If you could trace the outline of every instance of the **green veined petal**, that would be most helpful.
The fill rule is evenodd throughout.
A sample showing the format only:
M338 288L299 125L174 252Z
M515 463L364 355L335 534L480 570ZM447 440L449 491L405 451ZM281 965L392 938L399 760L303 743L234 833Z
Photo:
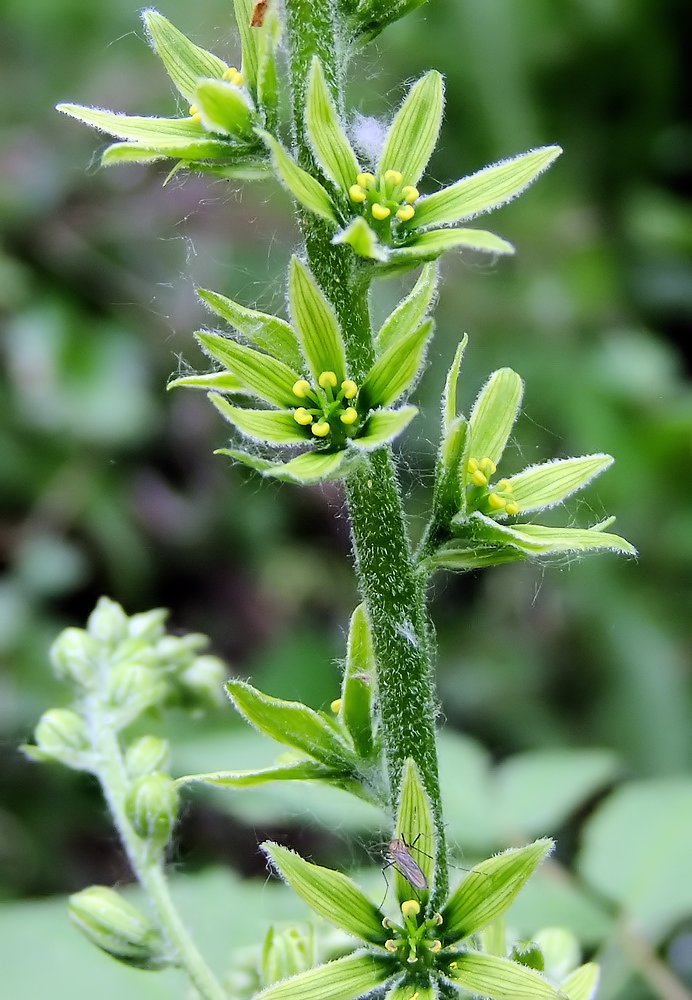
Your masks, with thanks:
M520 410L523 394L523 383L519 375L511 369L503 368L494 372L482 388L475 402L469 418L469 434L468 457L478 459L489 458L497 465L501 458Z
M468 335L464 334L456 349L454 358L446 379L443 397L443 418L442 423L443 435L447 434L457 418L457 393L458 381L464 354L468 343Z
M584 488L590 481L608 468L615 460L610 456L603 453L575 458L558 460L529 467L508 480L512 493L512 498L519 506L521 513L541 510L555 506L574 493Z
M360 169L357 159L339 119L333 99L327 85L322 64L316 56L312 60L307 90L305 115L308 136L317 161L327 177L339 188L346 192L355 182Z
M214 333L199 332L194 335L205 352L221 364L245 384L246 388L260 398L281 408L294 407L297 401L292 388L299 376L281 361Z
M440 547L436 552L421 563L421 568L431 573L437 569L446 569L453 571L465 572L518 561L525 559L526 555L517 549L495 545L482 545L477 543L470 545L463 545L459 543L449 543Z
M478 994L491 1000L562 1000L560 992L538 973L507 959L473 952L466 952L455 959L455 967L450 970L450 978L474 994Z
M367 954L356 953L330 962L269 987L256 995L255 1000L356 1000L371 993L375 989L387 981L394 971L394 967L390 961Z
M192 103L195 89L200 78L207 77L221 79L228 65L216 56L193 43L169 21L153 8L143 11L142 16L149 39L153 49L161 59L169 76L177 89L188 102Z
M339 385L346 377L345 347L334 311L309 270L295 255L291 262L289 281L289 303L294 326L298 334L305 358L316 381L324 371L334 371Z
M407 336L421 324L431 307L435 293L438 275L438 270L436 264L426 264L412 290L406 298L400 303L383 323L376 337L376 347L378 355L384 353L395 340Z
M238 788L252 787L276 781L293 781L326 780L339 776L340 772L312 760L302 760L255 770L220 771L185 775L175 780L177 785L206 784L214 787L229 788L233 789Z
M205 289L198 289L197 294L213 311L241 333L247 340L281 360L295 371L302 372L304 363L295 333L290 325L283 319L248 308L219 293Z
M242 54L242 71L246 84L253 91L256 85L258 70L258 52L260 44L261 35L264 29L252 28L251 24L252 16L256 0L233 0L236 20L241 40Z
M417 981L413 984L400 984L393 987L386 995L385 1000L438 1000L439 995L432 985L424 985Z
M276 171L285 186L298 202L310 211L332 223L337 221L330 196L323 186L296 163L278 140L265 131L257 129L256 133L263 141L271 153Z
M393 402L412 386L423 365L426 349L434 329L433 320L428 320L407 336L395 341L391 345L376 361L362 385L360 398L371 408L388 405Z
M204 129L190 118L176 119L127 115L97 108L63 103L56 106L57 110L99 130L122 139L141 141L153 145L178 144L183 140L203 140L208 137Z
M167 390L179 387L188 387L230 393L243 393L247 391L245 385L234 374L224 371L199 374L178 377L169 381L166 387Z
M405 246L398 248L390 254L391 263L413 260L423 261L435 259L445 252L452 250L470 250L483 253L490 253L502 255L511 255L516 252L512 244L491 232L472 229L441 229L423 232Z
M211 140L185 140L172 143L162 143L156 146L150 146L142 142L124 142L116 143L106 148L101 157L101 165L108 166L125 163L152 163L160 160L173 158L182 161L190 169L196 169L200 165L189 161L208 160L227 160L233 156L233 149L227 142Z
M376 665L371 633L363 604L355 609L350 622L347 646L347 655L341 692L341 705L339 714L352 738L356 749L361 757L369 757L373 750L373 724L372 711L374 691L376 680Z
M599 966L595 963L587 963L574 970L562 983L560 987L561 992L571 1000L591 1000L595 997L600 975Z
M394 410L377 410L371 413L368 419L363 433L357 437L349 440L349 445L357 450L368 451L376 449L391 441L401 434L418 413L418 409L414 406L407 406Z
M276 465L269 469L265 470L264 474L292 482L305 484L309 483L331 481L343 478L346 473L347 454L344 450L335 452L321 452L313 451L300 455L281 466Z
M542 556L570 552L579 552L608 550L630 555L637 555L636 549L628 542L619 536L595 528L565 528L531 524L520 524L512 526L499 523L476 511L467 521L473 533L480 541L513 546L531 555Z
M402 840L408 846L411 856L425 877L429 890L434 886L435 862L437 841L433 816L429 798L423 785L419 770L412 758L408 758L405 764L400 785L395 832L395 837ZM411 884L395 864L395 878L397 897L400 903L415 897ZM417 889L423 905L427 897L426 890Z
M389 259L389 251L379 243L377 236L362 216L358 216L344 229L339 231L332 239L332 243L349 245L358 255L367 259L385 262Z
M241 89L229 82L220 80L206 79L199 81L194 94L194 102L197 106L204 127L213 132L237 136L245 139L251 136L256 117L255 110L250 100Z
M437 142L444 109L444 89L442 76L436 71L430 71L412 86L392 123L379 160L378 169L379 174L391 169L401 172L404 184L415 185L423 173Z
M310 440L309 434L306 428L299 425L293 418L293 411L259 410L235 407L217 393L209 393L209 399L224 418L245 435L255 440L284 445L303 444Z

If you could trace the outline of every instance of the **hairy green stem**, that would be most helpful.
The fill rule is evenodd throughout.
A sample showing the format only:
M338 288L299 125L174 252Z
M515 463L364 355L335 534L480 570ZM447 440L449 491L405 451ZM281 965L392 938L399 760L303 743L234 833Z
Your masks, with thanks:
M226 1000L225 992L209 968L188 932L172 900L160 857L151 858L147 843L138 836L127 817L125 802L128 786L128 781L119 741L111 726L97 705L91 705L87 717L93 747L97 761L97 774L107 803L117 830L131 865L151 904L161 931L180 964L185 970L203 1000Z
M445 841L439 781L435 725L435 693L431 658L432 646L423 585L415 571L391 450L383 447L353 472L346 482L358 581L370 621L378 667L378 686L383 740L390 787L391 804L394 809L404 763L410 756L416 761L431 802L437 828L437 866L433 907L445 898L448 882ZM364 268L349 248L332 244L329 227L303 213L301 219L308 258L315 277L336 309L345 337L350 375L358 381L375 359ZM343 59L339 24L331 4L304 0L286 0L287 29L291 72L294 140L301 165L315 174L317 170L304 130L305 89L311 60L315 54L321 59L338 107L343 104Z

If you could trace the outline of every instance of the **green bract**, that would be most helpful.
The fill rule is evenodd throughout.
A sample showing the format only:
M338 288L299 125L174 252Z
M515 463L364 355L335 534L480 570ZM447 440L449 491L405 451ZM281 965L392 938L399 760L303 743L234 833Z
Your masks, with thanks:
M197 338L204 351L225 370L208 375L185 376L170 383L169 387L181 385L213 389L209 398L222 415L245 437L262 444L293 447L308 446L309 450L285 462L276 462L238 449L219 449L219 454L226 454L266 475L295 482L312 482L342 478L360 455L390 442L404 430L418 411L412 405L390 408L411 390L423 366L426 349L433 332L433 321L424 319L434 288L434 272L426 270L412 293L385 325L379 342L384 349L359 385L349 377L343 338L335 313L306 265L294 256L289 276L289 299L292 323L248 309L216 293L202 290L201 297L216 312L231 323L252 347L214 332L198 332ZM253 396L266 406L255 409L231 403L223 394L238 392Z
M499 207L522 192L562 152L558 146L543 147L501 162L461 180L429 196L421 196L417 186L438 139L444 108L443 80L435 70L426 74L412 86L386 134L377 162L362 163L351 144L345 127L340 118L318 57L313 58L306 97L305 124L313 155L325 178L322 184L296 163L275 136L259 129L258 133L272 155L277 174L301 206L335 226L333 242L347 244L360 256L379 264L379 272L411 267L435 258L450 249L468 249L496 254L510 254L515 251L511 244L490 232L463 228L448 230L443 228Z

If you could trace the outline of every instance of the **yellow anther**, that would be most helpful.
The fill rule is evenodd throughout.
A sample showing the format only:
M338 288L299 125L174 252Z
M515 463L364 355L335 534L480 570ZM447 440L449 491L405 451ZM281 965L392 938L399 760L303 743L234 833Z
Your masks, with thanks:
M478 461L474 458L469 458L467 465L467 470L469 474L474 473L478 468Z
M436 912L431 919L435 925L439 926L443 923L443 919L442 915L438 912Z
M344 398L349 399L354 399L358 392L358 386L352 379L347 379L341 382L341 388L343 392Z
M313 424L313 416L303 407L299 407L294 411L293 416L294 420L301 426L307 426Z
M376 182L375 176L371 173L358 173L356 180L358 185L368 190L375 186Z
M229 67L223 72L222 79L240 87L244 82L243 74L234 67Z
M313 423L311 427L312 434L320 438L324 438L330 433L331 429L329 423L321 419L317 424Z
M366 199L367 195L365 189L359 185L356 184L351 186L348 193L351 200L356 203L363 203Z
M387 917L385 916L382 921L382 925L385 929L389 929L392 925L392 921Z
M436 953L440 951L442 947L442 943L438 938L429 945L429 949L431 953Z
M506 501L496 493L494 492L488 496L488 502L490 507L494 510L500 510L505 509L506 505Z
M384 181L392 184L396 186L400 185L403 179L402 174L398 171L390 169L384 172Z
M420 197L418 189L412 185L406 185L402 190L402 196L404 200L410 204L414 202Z
M410 1000L419 1000L420 994L420 993L417 989L416 991L410 998Z
M457 968L458 964L456 961L450 963L449 968L453 968L453 969Z
M410 221L413 217L415 213L415 208L411 205L406 205L398 210L396 214L397 218L402 222L406 222Z
M190 117L195 124L201 124L201 117L198 106L193 104L189 108L189 113Z
M512 516L516 516L520 511L519 505L515 501L511 501L506 504L505 510L508 515Z
M384 944L384 948L391 953L395 953L397 950L397 942L393 939L387 939Z
M323 371L318 378L319 385L325 390L327 387L336 388L338 381L336 374L332 371Z
M479 470L481 469L476 469L471 476L472 482L477 486L481 487L486 486L488 482L487 478L484 473Z
M371 210L374 218L379 221L382 221L386 219L390 216L391 212L389 208L378 203L374 203Z
M479 465L480 469L487 474L492 475L496 472L497 467L493 460L488 457L481 458Z
M305 398L308 394L311 388L310 383L305 379L299 379L293 384L292 391L298 398Z
M510 481L505 478L498 481L496 485L496 489L501 492L512 492L512 487Z
M341 414L340 419L343 424L347 426L350 426L357 422L358 418L358 411L353 407L349 407Z
M420 912L421 907L417 900L410 899L405 901L401 905L401 910L404 917L409 918L418 915Z
M331 710L334 714L338 714L340 712L342 705L342 698L338 698L331 702L330 706Z
M413 952L408 956L407 961L409 964L413 964L417 963L418 959L416 955Z

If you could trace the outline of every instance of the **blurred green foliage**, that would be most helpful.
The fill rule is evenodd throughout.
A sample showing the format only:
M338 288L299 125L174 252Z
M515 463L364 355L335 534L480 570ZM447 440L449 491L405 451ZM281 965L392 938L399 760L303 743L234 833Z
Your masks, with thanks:
M517 464L601 450L616 455L617 465L571 511L581 524L617 512L619 530L641 550L637 563L596 556L581 565L511 566L480 575L440 579L436 592L440 692L449 726L479 739L496 759L580 747L603 748L583 772L529 775L518 799L535 818L556 790L575 789L574 802L526 833L560 833L567 861L582 843L581 879L613 877L600 891L620 904L618 876L597 839L651 875L654 897L686 879L680 854L666 874L655 873L668 848L645 849L658 835L644 820L689 813L689 786L639 782L624 786L581 834L573 814L615 777L609 759L631 778L671 780L689 770L692 753L689 616L692 593L692 394L684 379L690 362L692 211L684 199L692 168L692 126L686 115L682 0L455 0L431 2L384 33L353 65L352 103L366 114L387 114L407 79L435 64L447 77L448 116L431 174L443 182L531 146L558 141L566 153L539 185L496 217L495 228L518 245L518 258L489 267L466 256L447 263L431 365L418 392L424 410L402 448L414 525L428 504L442 379L462 330L471 336L461 394L506 363L527 379L526 415L508 456ZM220 654L270 693L323 706L336 695L346 619L355 602L346 523L338 488L300 490L266 483L210 454L225 441L225 430L202 398L163 391L170 372L200 364L189 333L206 319L193 286L210 287L261 307L282 307L286 257L295 237L288 199L268 183L236 191L223 182L176 178L163 188L164 170L94 170L95 135L59 118L52 106L64 98L141 113L170 113L176 101L142 38L135 5L5 0L0 38L0 84L6 96L0 155L0 309L3 319L0 389L0 659L0 893L8 897L64 891L125 876L95 792L81 777L32 767L14 752L43 709L62 700L45 662L47 646L61 626L81 623L100 592L110 593L130 609L170 605L174 627L210 633ZM229 802L199 806L183 825L181 851L258 872L254 846L262 831L302 827L321 813L319 804L295 811L283 796L242 793L228 818ZM174 728L187 768L243 766L243 741L227 711L201 725L176 715ZM196 7L170 0L162 11L202 44L237 58L230 3L212 0ZM673 902L651 936L652 945L667 947L678 975L692 981L690 901ZM451 837L471 852L500 846L497 833L474 834L476 810L454 804L454 781L449 779ZM649 999L651 987L628 983L629 965L616 948L606 996ZM324 855L345 850L351 806L336 835L300 833ZM383 312L401 290L394 280L380 285L375 308ZM460 801L485 772L467 765Z

